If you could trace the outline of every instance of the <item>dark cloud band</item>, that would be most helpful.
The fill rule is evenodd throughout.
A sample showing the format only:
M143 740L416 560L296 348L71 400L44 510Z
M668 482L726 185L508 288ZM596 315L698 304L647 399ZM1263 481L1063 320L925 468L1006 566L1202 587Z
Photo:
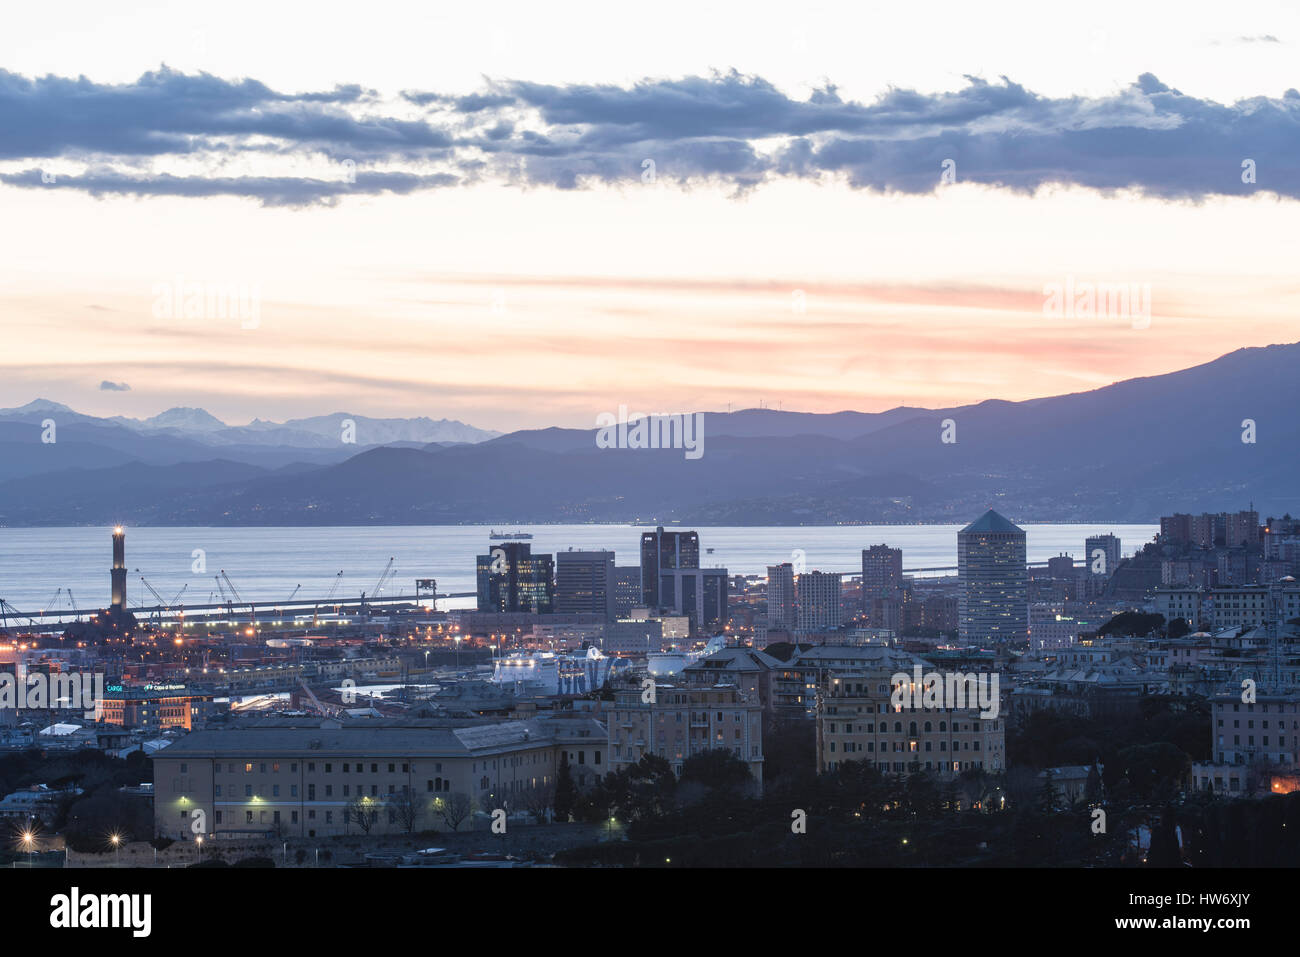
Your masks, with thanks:
M1279 98L1257 97L1227 105L1185 95L1145 73L1130 87L1104 98L1043 97L1005 78L995 83L972 77L957 91L930 94L892 88L870 103L845 100L830 84L796 100L761 78L732 73L616 86L496 82L467 97L408 90L396 104L356 85L315 92L281 93L253 80L228 81L207 74L185 75L165 68L122 86L58 77L30 79L0 70L0 159L12 165L0 182L27 188L68 188L96 195L247 196L270 205L330 204L349 194L407 193L488 180L572 190L592 183L713 182L743 191L774 179L839 177L855 188L911 193L936 190L946 166L957 179L1023 192L1059 182L1106 190L1131 189L1162 199L1190 199L1265 191L1300 199L1300 93L1290 89ZM324 157L338 176L228 175L228 163L233 158ZM162 157L182 157L213 173L180 175L148 171ZM50 175L43 164L56 160L83 166L75 175Z

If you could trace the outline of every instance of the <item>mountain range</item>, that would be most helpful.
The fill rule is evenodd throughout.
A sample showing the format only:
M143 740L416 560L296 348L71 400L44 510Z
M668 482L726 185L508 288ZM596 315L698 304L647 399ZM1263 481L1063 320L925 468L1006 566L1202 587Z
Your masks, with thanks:
M947 409L896 408L885 412L816 414L759 409L703 414L703 456L688 460L681 449L599 448L595 430L551 428L496 434L444 419L372 419L344 414L232 427L200 409L172 409L150 419L98 419L43 400L0 413L0 524L306 525L609 522L727 525L965 522L991 506L1016 521L1151 522L1173 511L1238 510L1253 502L1264 514L1300 513L1300 343L1241 349L1202 365L1169 374L1123 381L1096 390L1018 402L995 400ZM40 423L50 417L57 423L57 442L42 444ZM346 418L355 425L355 445L339 441Z

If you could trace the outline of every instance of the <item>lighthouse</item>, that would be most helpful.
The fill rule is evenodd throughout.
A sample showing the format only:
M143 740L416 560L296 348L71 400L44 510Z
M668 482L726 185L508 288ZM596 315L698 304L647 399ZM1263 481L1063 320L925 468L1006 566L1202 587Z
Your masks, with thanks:
M125 534L123 526L115 526L112 535L111 599L111 610L119 612L125 610L126 600L126 578L127 572L124 555L125 549Z

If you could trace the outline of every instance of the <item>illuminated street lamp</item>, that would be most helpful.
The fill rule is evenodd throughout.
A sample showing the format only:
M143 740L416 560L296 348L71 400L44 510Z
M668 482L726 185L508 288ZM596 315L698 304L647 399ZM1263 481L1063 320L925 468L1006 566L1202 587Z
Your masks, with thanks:
M120 866L120 853L121 835L114 833L110 835L109 840L114 849L115 861L115 866Z
M21 838L21 843L24 849L29 854L29 869L34 865L35 839L35 833L30 829L22 831Z

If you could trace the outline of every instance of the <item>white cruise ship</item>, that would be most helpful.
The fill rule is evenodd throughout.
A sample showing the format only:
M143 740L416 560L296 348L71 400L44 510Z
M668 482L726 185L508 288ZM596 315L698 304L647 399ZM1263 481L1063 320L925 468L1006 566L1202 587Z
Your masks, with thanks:
M701 651L672 651L647 654L647 670L650 675L657 677L664 677L676 674L692 663L726 648L726 640L724 636L712 637Z
M607 657L593 646L583 655L557 655L552 652L516 652L494 659L494 672L490 682L513 689L517 695L569 695L586 694L603 686L610 676L630 668L631 662L624 659Z

